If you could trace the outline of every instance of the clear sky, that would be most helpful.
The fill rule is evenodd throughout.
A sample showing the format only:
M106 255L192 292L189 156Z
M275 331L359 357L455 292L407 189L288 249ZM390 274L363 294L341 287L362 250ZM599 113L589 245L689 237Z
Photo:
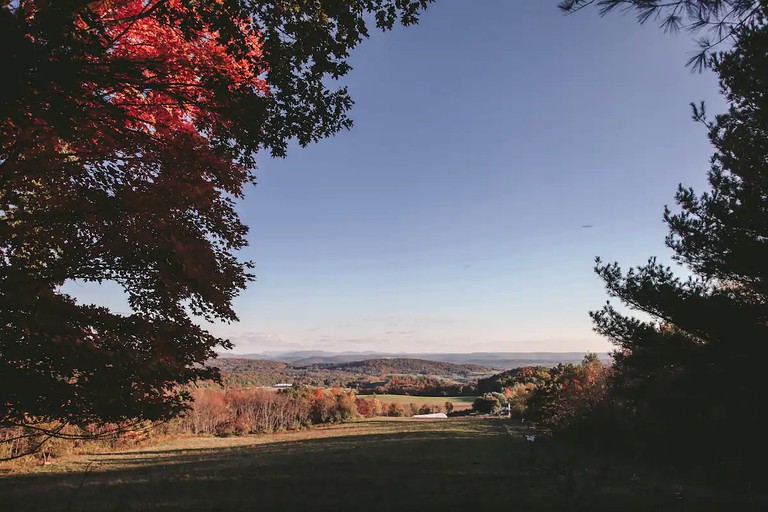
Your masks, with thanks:
M250 247L242 256L254 260L258 279L235 301L241 323L211 327L214 333L232 338L238 353L300 349L428 352L609 350L609 343L592 332L588 312L604 303L607 295L592 269L595 255L627 265L641 264L651 255L667 257L662 209L671 202L678 182L702 188L711 152L704 128L690 120L689 101L707 100L712 113L723 109L713 74L693 74L683 65L695 46L689 34L665 35L654 25L638 26L633 17L616 14L600 19L592 9L565 17L556 8L556 1L442 0L431 6L418 26L375 34L354 52L347 84L355 101L353 130L304 149L294 148L285 160L262 159L257 171L258 185L249 191L239 210L250 228ZM69 287L85 301L116 302L117 297L83 287Z

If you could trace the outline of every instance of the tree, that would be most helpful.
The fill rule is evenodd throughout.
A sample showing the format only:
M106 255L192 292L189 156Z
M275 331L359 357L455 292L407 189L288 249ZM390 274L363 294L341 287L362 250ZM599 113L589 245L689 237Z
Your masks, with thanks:
M373 397L371 398L356 398L356 405L358 413L364 417L370 418L382 415L382 404L377 398Z
M563 0L559 5L563 11L570 14L594 4L599 7L601 16L618 9L625 11L636 10L639 23L645 23L650 20L658 21L665 32L677 32L683 28L692 33L706 33L697 39L699 49L687 63L700 71L709 66L713 52L723 43L737 38L740 30L755 21L761 16L762 2L758 0Z
M623 272L618 265L597 263L596 270L605 283L609 294L634 310L645 313L650 319L637 319L616 310L610 303L592 315L598 332L610 338L616 345L613 393L623 417L632 419L634 438L693 458L742 463L750 471L757 470L765 448L760 408L766 387L762 376L768 348L768 194L768 46L767 7L762 7L749 24L736 28L734 47L711 59L730 109L708 122L702 106L693 108L695 120L706 124L715 151L708 174L709 190L700 194L681 185L675 197L680 211L665 210L664 219L670 230L665 243L674 251L674 259L691 274L685 279L653 258L644 266Z
M336 408L334 416L334 421L344 422L358 417L358 412L356 404L356 400L354 392L342 392L336 395Z
M454 406L452 402L448 401L446 401L444 405L446 413L446 414L450 415L453 411L454 410Z
M389 404L386 410L387 412L387 416L394 417L400 417L404 416L404 408L402 404L393 402Z
M524 387L516 390L522 397L510 400L517 410L525 413L536 421L553 428L562 429L588 417L595 407L601 405L606 392L607 369L595 354L587 354L580 364L560 364L552 368L545 380L530 388Z
M510 405L511 413L512 415L523 417L527 410L527 403L529 398L536 386L535 384L531 383L524 384L516 383L510 387L505 389L505 394Z
M398 22L410 26L431 0L342 0L334 2L301 2L296 0L189 2L178 0L60 0L0 1L0 61L7 76L0 106L0 427L54 420L66 423L160 419L171 417L187 407L182 385L201 378L216 378L217 371L204 366L216 347L229 348L229 342L210 335L192 320L236 321L231 300L253 279L250 262L240 261L235 253L246 245L246 230L233 207L251 181L256 154L263 150L282 157L290 140L306 145L352 125L347 115L352 103L345 89L329 89L328 82L349 72L348 52L368 35L369 23L386 30ZM81 304L61 291L61 285L69 281L118 283L127 294L132 313L118 314L105 308Z
M488 393L485 393L473 401L472 409L481 414L496 414L501 408L502 404L506 403L506 397L499 393L492 392Z

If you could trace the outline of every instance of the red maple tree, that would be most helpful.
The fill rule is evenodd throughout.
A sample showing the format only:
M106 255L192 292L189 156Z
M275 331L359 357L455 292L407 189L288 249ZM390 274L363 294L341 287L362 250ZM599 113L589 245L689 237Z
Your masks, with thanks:
M245 246L247 230L235 211L235 202L252 179L256 153L265 149L281 157L291 139L305 145L351 125L346 113L352 104L345 89L329 90L326 79L346 74L348 51L367 36L366 15L372 12L379 28L414 23L428 0L340 0L332 5L321 2L215 0L211 2L176 0L0 0L0 64L7 77L0 101L0 426L25 425L45 420L75 423L163 418L176 414L187 405L181 385L217 374L203 364L229 342L215 337L199 327L193 320L236 321L232 300L252 278L249 262L238 259L237 251ZM117 283L124 290L132 311L128 315L77 302L60 290L65 283L72 281Z

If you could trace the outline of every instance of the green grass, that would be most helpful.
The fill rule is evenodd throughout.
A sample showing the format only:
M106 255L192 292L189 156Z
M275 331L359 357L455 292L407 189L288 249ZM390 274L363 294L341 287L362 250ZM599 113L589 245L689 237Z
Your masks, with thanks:
M455 409L459 410L467 408L471 406L476 397L472 396L444 397L431 397L403 395L381 394L375 395L358 395L359 398L372 398L374 396L382 402L408 404L413 403L419 405L438 405L443 407L446 402L452 402Z
M550 442L527 443L522 437L523 431L502 419L454 418L443 420L377 419L276 435L226 438L184 438L155 447L124 452L80 456L24 474L0 475L0 511L98 511L215 510L230 511L355 510L375 511L532 510L648 511L661 512L765 509L765 496L748 503L744 496L718 493L680 481L672 475L632 468L593 458Z

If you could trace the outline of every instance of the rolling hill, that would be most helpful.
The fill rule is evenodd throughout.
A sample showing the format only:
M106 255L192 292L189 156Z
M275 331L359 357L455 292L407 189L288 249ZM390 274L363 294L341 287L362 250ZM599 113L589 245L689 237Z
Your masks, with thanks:
M456 364L422 359L404 358L377 358L366 360L342 363L330 363L314 365L318 368L324 368L329 370L344 371L356 374L373 376L402 374L411 375L427 375L445 377L455 376L468 377L476 375L493 373L493 369L475 364Z
M260 359L236 358L221 357L210 361L211 365L221 369L224 385L241 385L270 386L281 382L326 387L347 387L359 389L368 389L375 381L379 386L397 376L407 376L415 384L423 384L427 378L434 385L466 384L495 373L494 369L472 364L462 365L429 360L405 358L381 358L350 362L303 365Z
M584 356L584 352L482 352L460 353L401 353L369 352L345 352L311 351L303 351L269 352L254 354L223 354L222 357L234 357L250 359L260 359L284 362L293 365L304 366L326 364L337 364L376 359L416 359L464 365L473 364L501 371L524 366L552 366L562 363L579 363ZM608 354L600 352L599 356L604 360L608 359Z

